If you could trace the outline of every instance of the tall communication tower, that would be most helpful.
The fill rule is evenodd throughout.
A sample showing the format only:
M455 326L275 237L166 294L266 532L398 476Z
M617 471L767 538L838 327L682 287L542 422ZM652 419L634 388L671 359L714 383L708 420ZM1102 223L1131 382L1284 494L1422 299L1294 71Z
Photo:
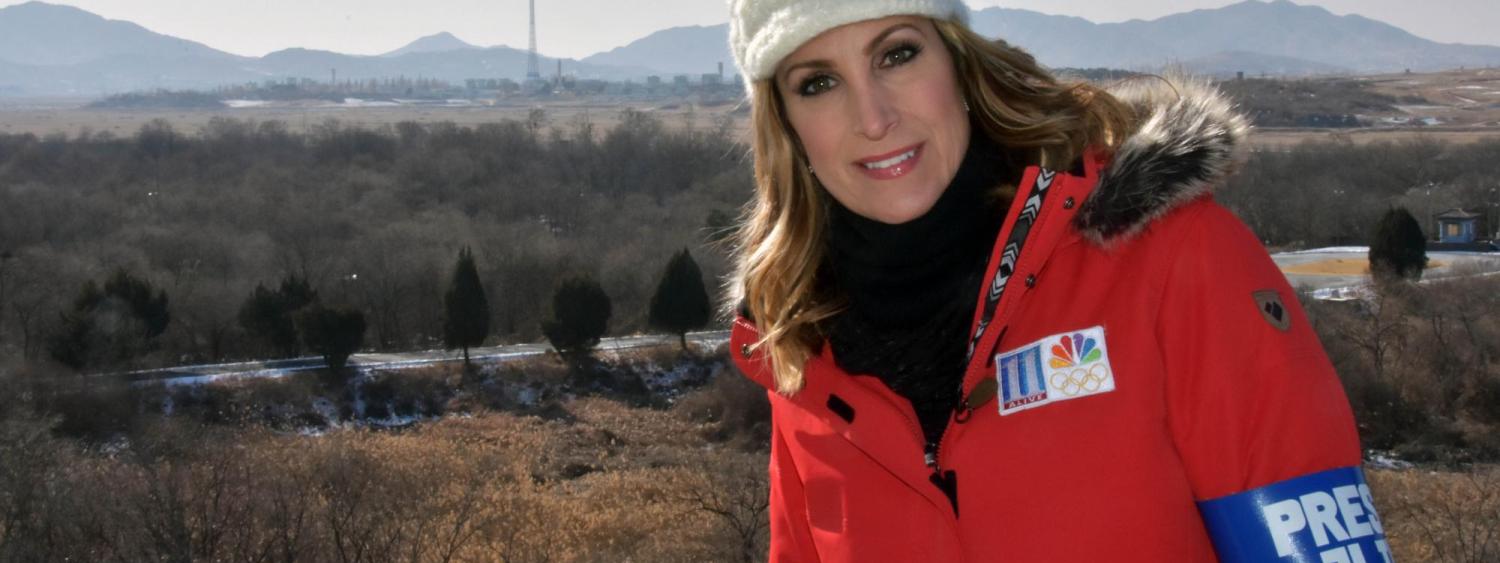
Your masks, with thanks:
M540 74L537 50L535 6L535 0L530 0L530 23L529 46L527 80L540 80L541 76Z

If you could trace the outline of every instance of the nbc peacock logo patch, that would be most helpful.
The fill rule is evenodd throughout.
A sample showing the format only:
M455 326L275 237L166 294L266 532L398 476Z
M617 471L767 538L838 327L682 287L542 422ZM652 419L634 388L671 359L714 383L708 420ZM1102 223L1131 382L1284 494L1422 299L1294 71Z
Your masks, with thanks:
M1093 338L1086 337L1080 333L1062 336L1060 344L1052 346L1052 357L1049 363L1052 368L1067 368L1097 361L1102 357L1102 351L1097 348L1097 341Z
M1054 335L996 356L997 382L1001 391L1000 412L1005 415L1055 402L1114 391L1114 382L1102 325ZM1042 361L1044 353L1046 357L1045 366Z
M1050 387L1065 396L1070 397L1101 392L1107 384L1112 388L1112 374L1106 362L1102 362L1104 355L1103 351L1098 345L1102 338L1102 330L1098 338L1087 336L1081 332L1062 336L1059 343L1053 345L1051 349L1052 355L1048 365L1054 370L1049 376Z

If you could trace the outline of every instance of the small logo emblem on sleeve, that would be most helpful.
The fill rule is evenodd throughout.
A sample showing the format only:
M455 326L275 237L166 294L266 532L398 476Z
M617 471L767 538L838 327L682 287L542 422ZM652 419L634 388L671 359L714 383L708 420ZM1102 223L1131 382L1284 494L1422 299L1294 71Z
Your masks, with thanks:
M1284 332L1289 330L1291 323L1291 313L1284 304L1279 292L1275 290L1260 290L1253 293L1255 303L1263 318L1274 327Z

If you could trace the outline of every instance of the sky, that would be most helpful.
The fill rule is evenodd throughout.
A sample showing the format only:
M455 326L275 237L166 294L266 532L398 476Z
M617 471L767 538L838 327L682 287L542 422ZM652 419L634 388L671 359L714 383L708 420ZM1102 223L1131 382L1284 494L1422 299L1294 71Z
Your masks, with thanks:
M156 32L192 40L235 54L257 56L293 46L354 54L378 54L394 50L421 36L447 31L468 42L482 46L507 45L525 49L527 41L527 0L341 0L48 0L52 3L72 5L105 17L132 21ZM728 20L725 0L537 0L538 50L546 56L580 58L629 43L654 31L676 26L721 24ZM1424 38L1442 42L1500 45L1500 0L1294 0L1301 4L1318 4L1337 14L1355 13L1395 25ZM1100 23L1155 18L1178 12L1225 6L1238 0L968 0L972 9L996 6L1027 9L1045 13L1078 16ZM0 0L0 7L23 3L19 0Z

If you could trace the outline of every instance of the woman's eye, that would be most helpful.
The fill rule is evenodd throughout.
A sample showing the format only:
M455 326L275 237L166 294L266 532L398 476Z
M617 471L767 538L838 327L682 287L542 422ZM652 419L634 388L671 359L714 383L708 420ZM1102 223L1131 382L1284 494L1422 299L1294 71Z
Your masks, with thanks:
M824 92L830 89L836 85L836 81L830 76L823 74L819 74L805 79L801 84L798 90L799 94L803 96L815 96Z
M885 52L882 58L881 66L888 67L900 66L909 62L917 56L921 49L914 45L908 44L904 44L896 47Z

